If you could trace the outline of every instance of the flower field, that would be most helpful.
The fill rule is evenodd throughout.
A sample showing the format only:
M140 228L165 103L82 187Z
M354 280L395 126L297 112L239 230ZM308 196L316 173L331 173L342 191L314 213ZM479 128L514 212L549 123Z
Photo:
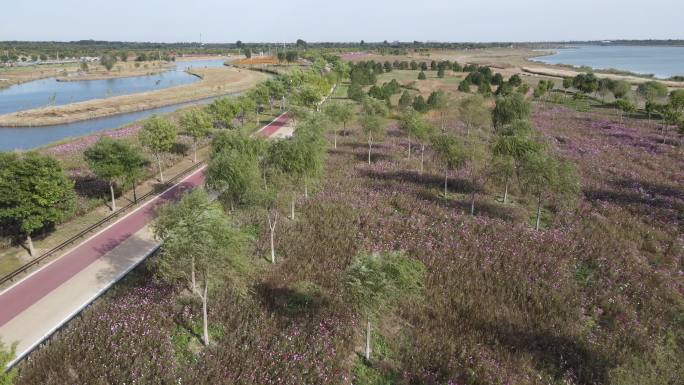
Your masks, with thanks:
M179 291L158 282L144 265L51 339L50 343L21 364L17 384L461 384L580 384L677 383L684 375L684 264L682 228L684 205L684 152L671 133L664 141L658 126L645 120L620 119L605 111L580 112L555 105L534 104L533 123L549 144L578 167L583 193L572 205L553 202L543 215L545 231L535 231L530 225L534 203L512 188L510 204L501 204L499 187L489 182L477 193L475 216L470 216L470 186L465 175L451 174L448 197L442 196L444 176L427 147L425 172L419 173L419 155L407 160L407 137L393 125L383 141L374 146L372 165L366 164L367 146L357 129L338 138L337 149L330 149L324 176L309 199L299 198L297 221L284 219L275 240L279 263L272 266L264 259L270 249L266 216L260 211L236 211L235 218L254 238L251 253L254 267L244 292L227 285L214 288L209 316L214 343L207 348L200 347L198 329L198 303ZM385 312L375 333L374 358L369 364L361 358L363 323L344 299L342 276L358 251L402 250L425 264L427 271L423 299L402 303L395 312Z

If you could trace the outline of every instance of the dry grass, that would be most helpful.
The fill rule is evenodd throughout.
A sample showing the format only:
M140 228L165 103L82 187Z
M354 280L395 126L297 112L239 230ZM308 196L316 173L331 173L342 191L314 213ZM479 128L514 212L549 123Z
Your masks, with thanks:
M231 68L198 68L191 71L203 80L192 84L168 88L161 90L87 101L60 106L50 107L28 110L0 116L0 126L44 126L68 123L124 113L139 111L237 92L245 91L266 78L265 74L257 72Z
M174 67L173 63L162 61L152 61L150 62L117 62L112 69L108 71L104 66L90 64L87 72L76 70L68 70L66 75L62 74L55 79L58 81L70 81L99 80L143 76L160 73L168 70Z
M562 78L567 77L574 77L583 72L581 71L559 68L539 67L531 67L521 67L522 71L532 74L556 77ZM644 83L655 79L626 75L609 74L601 73L596 73L597 76L601 78L607 78L617 80L623 80L635 84ZM669 87L676 88L684 88L684 82L657 80L660 82Z

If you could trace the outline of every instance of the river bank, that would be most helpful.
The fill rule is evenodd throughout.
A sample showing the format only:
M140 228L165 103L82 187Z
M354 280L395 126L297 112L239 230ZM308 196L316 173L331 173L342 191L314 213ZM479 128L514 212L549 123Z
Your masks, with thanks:
M198 100L226 94L245 91L261 81L266 79L268 75L257 72L227 67L221 68L187 68L188 72L202 79L191 84L166 88L161 90L137 93L62 105L25 110L0 116L0 127L19 127L46 126L71 123L109 116L140 111Z

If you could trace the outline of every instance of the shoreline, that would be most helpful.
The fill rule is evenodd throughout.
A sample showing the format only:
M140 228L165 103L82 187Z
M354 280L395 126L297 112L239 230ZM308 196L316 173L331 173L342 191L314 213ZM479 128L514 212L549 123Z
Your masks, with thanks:
M41 108L0 115L0 127L32 127L51 126L78 122L122 114L137 112L180 104L228 94L242 92L265 79L267 75L254 71L245 70L229 67L218 68L195 68L185 71L189 74L199 77L200 81L190 84L167 88L162 90L145 92L102 99L98 99L58 106Z

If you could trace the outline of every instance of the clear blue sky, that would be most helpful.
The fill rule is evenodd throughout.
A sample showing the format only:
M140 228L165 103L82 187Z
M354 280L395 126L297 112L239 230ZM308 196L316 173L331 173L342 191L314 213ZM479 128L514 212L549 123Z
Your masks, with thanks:
M77 40L81 39L178 42L198 41L201 32L204 42L222 42L293 41L299 38L309 41L395 41L431 40L442 41L527 41L665 38L684 38L684 0L576 0L568 1L546 0L393 0L348 0L344 1L306 0L191 0L3 0L0 27L0 40Z

